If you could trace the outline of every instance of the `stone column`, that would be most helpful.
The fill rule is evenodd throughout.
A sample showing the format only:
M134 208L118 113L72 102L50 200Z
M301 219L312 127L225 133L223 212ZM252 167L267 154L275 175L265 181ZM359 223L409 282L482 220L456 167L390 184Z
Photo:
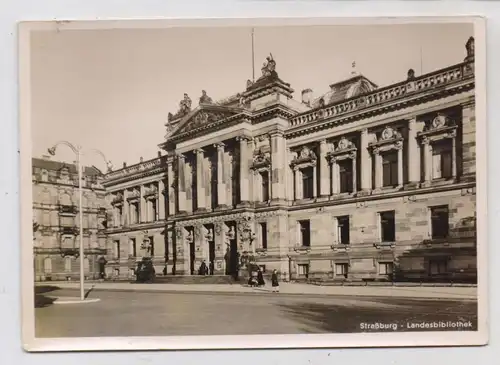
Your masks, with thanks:
M225 241L224 222L215 222L214 227L214 237L215 251L214 274L221 275L225 274L225 264L224 259L226 244L225 246Z
M139 206L138 218L138 222L142 223L147 221L147 206L145 196L144 198L145 189L144 184L140 186Z
M183 213L187 212L187 205L186 182L186 165L185 156L179 153L178 160L178 187L177 185L178 193L178 206L179 212Z
M122 216L121 218L122 222L122 226L124 226L128 225L128 224L129 218L128 220L129 214L129 206L127 198L128 197L128 193L126 189L123 192L123 197Z
M417 125L416 118L411 118L408 123L408 163L407 165L409 170L408 177L410 183L415 185L419 183L421 178L421 157L420 148L417 139Z
M240 204L244 206L249 204L249 168L248 161L249 163L248 150L248 142L249 138L245 136L239 136L236 138L239 143L239 161L240 187L239 185L240 193Z
M317 168L315 164L313 167L313 198L316 198L317 196Z
M165 189L165 182L162 178L158 183L158 196L157 203L158 209L157 207L158 215L158 219L163 221L166 217L165 211L167 192Z
M422 143L424 150L424 159L425 177L424 179L426 184L430 184L432 177L432 145L428 139L424 138L422 141Z
M372 157L368 149L370 140L369 139L368 129L364 129L361 131L360 148L361 172L361 190L364 192L369 192L372 188L372 172L373 166L372 161Z
M285 182L286 188L286 199L290 201L293 201L295 196L294 191L294 172L293 170L290 166L292 159L291 150L287 146L286 151L286 165L285 167L286 171L285 176L286 184Z
M397 147L398 168L398 186L402 186L404 182L403 179L403 167L404 163L403 158L403 145L401 141L401 144L398 144Z
M352 153L351 155L352 167L352 181L353 187L352 185L352 190L354 194L357 192L357 157L356 153Z
M382 181L383 177L382 174L382 156L380 155L380 151L377 149L373 149L373 153L375 160L375 185L375 189L379 189L383 186Z
M196 204L197 210L206 210L205 197L206 199L205 188L204 173L203 168L204 156L204 152L201 148L196 150L196 180L197 198L197 202Z
M452 139L452 177L455 178L457 177L457 160L456 141L456 132L454 132L451 139Z
M175 202L176 197L174 185L174 181L173 160L169 159L167 163L167 188L166 192L168 199L168 215L171 216L175 215L176 211L176 200Z
M219 143L214 145L217 150L217 166L216 170L217 172L217 203L218 207L226 207L226 189L224 175L224 147L225 147L224 143Z
M329 170L328 167L328 163L326 155L328 151L327 150L327 145L326 140L320 141L319 152L320 156L319 157L320 181L320 197L327 197L330 191L328 174Z
M332 158L330 162L331 170L331 195L335 195L339 193L339 175L338 166L335 159Z
M247 155L248 159L247 161L248 175L247 175L249 183L248 188L248 196L250 201L254 201L255 179L255 175L253 171L250 171L250 166L252 166L253 162L253 157L255 145L253 138L249 138L247 142Z
M282 131L273 131L271 134L271 193L271 200L277 201L277 202L285 200L285 188L284 184L285 164L285 145L284 136Z
M295 185L294 183L295 200L299 200L302 199L301 182L301 174L300 170L296 167L294 169Z

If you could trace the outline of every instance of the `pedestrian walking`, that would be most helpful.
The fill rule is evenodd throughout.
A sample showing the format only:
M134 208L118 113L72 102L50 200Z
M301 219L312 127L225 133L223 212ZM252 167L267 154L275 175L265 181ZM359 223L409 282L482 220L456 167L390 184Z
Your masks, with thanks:
M265 286L265 282L263 276L263 272L261 267L259 267L257 274L257 278L258 286Z
M271 281L272 283L272 292L279 292L279 287L278 274L276 269L274 269L272 273Z

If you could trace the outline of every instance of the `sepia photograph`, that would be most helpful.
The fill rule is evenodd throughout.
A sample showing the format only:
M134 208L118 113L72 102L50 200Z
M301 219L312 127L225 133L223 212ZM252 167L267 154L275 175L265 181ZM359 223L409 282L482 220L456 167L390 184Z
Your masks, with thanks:
M478 345L488 343L487 296L485 54L484 22L477 18L446 18L265 20L261 19L196 21L151 20L26 22L20 24L20 68L23 342L27 351L309 347Z

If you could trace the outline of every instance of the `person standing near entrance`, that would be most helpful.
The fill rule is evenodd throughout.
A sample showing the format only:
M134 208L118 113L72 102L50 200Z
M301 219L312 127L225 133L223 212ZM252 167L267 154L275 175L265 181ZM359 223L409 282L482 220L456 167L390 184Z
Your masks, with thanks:
M272 283L272 291L275 292L279 292L279 287L278 274L276 269L274 269L272 273L271 281Z

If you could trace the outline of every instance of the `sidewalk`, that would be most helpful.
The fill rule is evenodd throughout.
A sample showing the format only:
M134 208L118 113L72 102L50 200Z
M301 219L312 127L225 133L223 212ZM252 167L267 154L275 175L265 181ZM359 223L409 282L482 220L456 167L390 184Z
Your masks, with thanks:
M297 295L320 296L326 295L339 296L389 297L429 299L454 300L477 300L477 287L368 287L359 287L319 286L295 283L280 283L280 294ZM93 287L93 291L131 291L154 292L205 293L234 294L243 293L252 294L277 295L271 292L271 287L267 286L262 288L252 288L236 284L191 284L187 285L181 284L142 284L126 283L96 282L94 283L85 283L85 289L87 290ZM79 283L75 282L70 283L66 282L45 282L41 283L36 283L36 286L56 286L62 289L79 289Z

